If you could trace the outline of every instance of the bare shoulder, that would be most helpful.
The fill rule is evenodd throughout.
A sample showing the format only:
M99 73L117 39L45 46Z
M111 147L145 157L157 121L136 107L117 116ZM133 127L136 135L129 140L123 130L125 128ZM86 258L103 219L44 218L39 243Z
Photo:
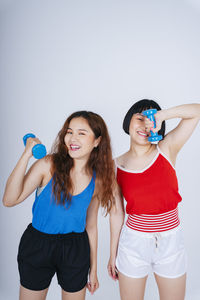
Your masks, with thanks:
M48 155L42 158L37 160L34 165L39 169L43 170L44 174L45 172L50 170L52 165L52 159L50 155Z
M127 153L129 152L126 152L116 158L115 160L117 164L123 167L125 165L127 158Z
M165 138L158 143L158 146L163 153L168 156L170 155L169 147L168 143L167 139L168 141L167 135Z
M42 173L43 177L41 185L42 186L46 185L48 183L52 176L52 156L50 155L45 156L44 158L40 159L36 162L37 167L41 173Z
M168 142L168 138L166 135L165 139L161 140L158 144L159 147L161 151L170 161L175 168L176 161L176 158L177 156L174 152L170 151L170 148Z

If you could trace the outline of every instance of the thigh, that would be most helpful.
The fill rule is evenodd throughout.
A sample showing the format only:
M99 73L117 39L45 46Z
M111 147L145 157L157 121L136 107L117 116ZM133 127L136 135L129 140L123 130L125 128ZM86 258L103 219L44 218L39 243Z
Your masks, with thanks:
M21 239L19 246L18 255L17 260L18 258L18 266L20 277L20 282L23 287L29 290L38 291L44 290L48 288L50 284L52 278L55 273L55 269L51 261L51 250L50 252L51 247L49 246L48 241L44 238L39 237L34 234L33 233L29 226L27 230L24 233Z
M144 298L144 294L145 290L146 282L148 276L141 278L134 278L128 277L123 274L120 271L118 274L119 282L119 284L121 300L143 300Z
M46 299L47 291L48 293L48 288L44 290L38 291L36 291L30 290L22 286L20 286L20 294L19 299L22 300L44 300Z
M187 256L186 251L184 246L184 242L182 232L180 228L178 229L177 227L177 231L176 231L172 233L167 236L161 238L158 242L158 246L154 254L154 262L152 266L153 270L153 272L157 274L158 276L166 278L176 278L180 277L186 273L187 269Z
M86 291L86 287L83 288L83 289L77 292L72 293L64 291L63 289L62 291L62 300L84 300L85 298Z
M160 298L160 300L184 300L185 295L186 279L186 274L176 278L167 278L159 276L156 274L155 273L155 278L158 286Z
M90 246L86 230L85 232L76 234L75 233L68 239L62 241L61 246L62 244L59 261L57 261L57 274L58 282L62 289L66 292L71 293L75 293L82 290L86 286L88 279L88 274L90 266Z
M150 239L143 236L143 233L137 232L131 229L126 226L124 226L121 233L118 248L116 262L116 266L119 272L120 272L128 277L135 278L143 278L147 276L151 270L151 257L152 249Z

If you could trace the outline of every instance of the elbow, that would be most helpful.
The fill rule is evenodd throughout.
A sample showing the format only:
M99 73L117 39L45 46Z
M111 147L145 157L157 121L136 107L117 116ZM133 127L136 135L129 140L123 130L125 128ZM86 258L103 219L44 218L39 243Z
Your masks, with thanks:
M125 218L125 214L124 210L114 210L116 211L112 211L110 214L110 218L114 218L123 219Z
M88 234L96 234L97 230L97 224L93 224L92 226L90 225L86 225L86 230Z
M114 214L110 214L110 221L111 223L115 223L121 225L125 224L124 223L125 217L125 213L121 211L122 212L119 212Z
M5 207L11 207L10 203L4 200L2 202Z
M3 198L2 202L5 207L12 207L16 205L12 202L8 200L10 199Z
M200 119L200 104L198 103L196 103L196 107L195 111L197 120L199 121Z
M125 214L123 214L122 216L121 214L120 221L121 221L121 225L123 225L125 220Z

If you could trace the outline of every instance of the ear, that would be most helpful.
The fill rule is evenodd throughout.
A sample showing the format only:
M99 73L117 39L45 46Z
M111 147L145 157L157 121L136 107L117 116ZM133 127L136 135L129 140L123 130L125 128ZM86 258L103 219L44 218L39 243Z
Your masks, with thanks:
M99 136L96 140L95 138L94 147L97 148L101 140L101 136Z

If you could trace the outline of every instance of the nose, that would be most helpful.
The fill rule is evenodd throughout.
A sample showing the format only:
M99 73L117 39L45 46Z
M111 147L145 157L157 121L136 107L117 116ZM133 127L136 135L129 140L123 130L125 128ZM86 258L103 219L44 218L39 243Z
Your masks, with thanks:
M146 130L146 124L144 116L140 122L140 125L141 129Z
M141 125L140 125L142 130L145 130L146 132L146 127L145 120L143 120L141 121Z
M78 135L76 133L72 133L70 137L70 141L73 142L77 141L78 139Z

